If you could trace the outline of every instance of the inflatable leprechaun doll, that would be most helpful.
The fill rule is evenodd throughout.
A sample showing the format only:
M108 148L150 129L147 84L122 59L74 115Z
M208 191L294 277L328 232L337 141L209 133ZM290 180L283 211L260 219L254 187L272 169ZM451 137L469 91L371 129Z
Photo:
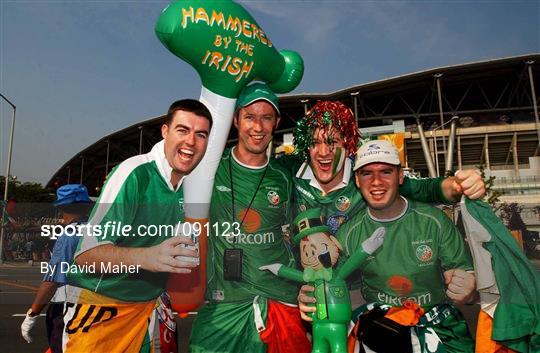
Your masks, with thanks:
M341 246L335 237L331 235L331 229L323 222L320 209L315 208L304 211L295 218L293 230L293 242L299 246L300 257L304 272L279 264L272 264L260 267L261 270L268 270L278 276L302 283L308 283L315 287L316 311L313 316L313 352L347 353L347 328L351 318L351 303L345 279L356 269L360 267L367 257L382 245L385 231L382 227L377 229L347 260L337 266Z

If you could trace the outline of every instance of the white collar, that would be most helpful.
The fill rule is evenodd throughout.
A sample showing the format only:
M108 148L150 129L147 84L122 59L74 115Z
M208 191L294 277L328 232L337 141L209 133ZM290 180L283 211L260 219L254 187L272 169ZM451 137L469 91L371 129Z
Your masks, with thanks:
M310 185L314 187L324 193L324 191L317 180L308 162L309 161L305 161L296 173L296 177L301 179L310 180ZM333 188L325 193L329 193L338 190L347 186L350 180L352 169L352 162L350 158L346 158L343 168L344 168L343 178L341 182L339 183Z
M232 146L230 154L236 163L246 168L251 169L257 170L265 168L268 164L270 159L268 157L265 164L261 166L253 166L243 163L237 159L233 152L236 148L236 146Z
M172 169L165 155L164 146L164 140L162 140L156 144L149 153L155 161L159 172L163 178L170 189L174 191L178 191L182 184L183 180L185 176L181 178L175 189L171 183Z
M389 222L394 221L402 217L407 212L409 205L408 200L404 197L400 195L400 198L404 200L405 202L405 206L401 212L401 213L394 217L390 218L385 218L383 219L375 217L371 212L368 205L368 214L371 219L378 222Z

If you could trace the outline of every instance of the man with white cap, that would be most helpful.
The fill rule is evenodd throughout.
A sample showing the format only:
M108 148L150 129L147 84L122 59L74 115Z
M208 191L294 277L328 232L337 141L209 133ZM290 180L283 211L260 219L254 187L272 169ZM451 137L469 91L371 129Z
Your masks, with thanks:
M295 153L301 157L300 165L292 166L294 170L295 202L300 212L308 208L321 208L327 220L327 224L334 232L354 214L360 209L365 208L365 203L354 184L352 174L354 155L357 150L360 137L355 117L350 108L338 101L318 101L304 117L297 122L294 132ZM405 177L404 181L399 190L401 194L419 201L442 203L458 201L462 194L472 199L481 198L486 191L481 176L473 170L464 170L451 177L444 178L418 179ZM290 158L280 158L285 162L290 162Z
M447 352L474 352L473 343L462 315L448 300L459 304L468 303L476 297L474 275L469 272L473 269L461 235L447 216L437 208L399 196L399 186L404 180L397 149L390 142L380 140L367 142L358 149L354 167L356 183L368 207L358 212L338 230L336 237L344 247L344 256L348 256L377 228L383 226L386 230L385 244L365 263L362 275L362 294L369 303L384 304L395 307L407 306L411 302L415 303L417 311L424 310L427 314L417 318L436 335L430 335L420 330L415 331L421 341L433 348L442 342ZM377 352L378 344L393 343L383 340L371 345L371 349ZM308 312L314 310L304 305L300 305L301 311ZM303 295L299 295L300 302L312 302Z

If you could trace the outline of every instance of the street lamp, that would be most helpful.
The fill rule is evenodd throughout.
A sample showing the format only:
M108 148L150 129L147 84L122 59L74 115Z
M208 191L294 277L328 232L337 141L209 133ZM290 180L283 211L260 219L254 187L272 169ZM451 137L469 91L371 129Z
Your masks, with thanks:
M0 93L0 97L3 99L12 107L13 111L11 126L9 145L7 166L6 169L5 183L4 194L3 198L6 204L6 206L2 208L2 216L0 220L1 224L0 225L0 264L3 263L3 252L4 228L4 221L7 204L7 200L9 180L10 170L11 166L12 152L14 132L15 121L16 113L16 107L10 100Z

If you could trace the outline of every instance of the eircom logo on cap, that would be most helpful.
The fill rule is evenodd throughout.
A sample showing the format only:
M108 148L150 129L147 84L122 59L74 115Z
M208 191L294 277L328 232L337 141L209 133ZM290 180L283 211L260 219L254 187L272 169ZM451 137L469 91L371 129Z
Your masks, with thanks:
M366 150L362 153L361 158L363 158L371 156L378 156L382 153L384 155L390 155L391 153L384 148L385 146L380 147L379 143L370 143L372 144L368 144ZM375 157L378 158L380 157Z

